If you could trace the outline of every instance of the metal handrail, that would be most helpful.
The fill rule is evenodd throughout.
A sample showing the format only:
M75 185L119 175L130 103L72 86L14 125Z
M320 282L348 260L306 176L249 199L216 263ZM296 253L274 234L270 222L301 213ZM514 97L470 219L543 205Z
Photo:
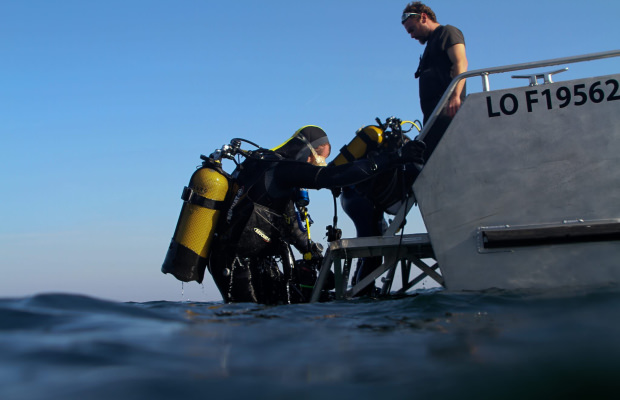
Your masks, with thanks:
M616 57L620 56L620 50L613 50L611 51L593 53L577 56L568 57L539 61L496 67L467 71L458 75L453 79L435 108L428 121L424 126L418 137L422 141L430 129L447 103L449 98L457 85L461 80L477 76L481 76L483 81L483 87L487 92L489 87L488 75L528 69L588 61Z

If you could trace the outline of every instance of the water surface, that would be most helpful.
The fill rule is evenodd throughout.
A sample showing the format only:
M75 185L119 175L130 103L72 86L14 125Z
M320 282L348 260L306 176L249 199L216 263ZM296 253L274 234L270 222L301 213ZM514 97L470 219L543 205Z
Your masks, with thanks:
M620 325L617 314L620 309L620 288L613 287L542 291L497 291L452 293L434 289L382 301L367 299L327 303L277 306L207 302L172 302L116 303L83 296L51 294L15 299L0 299L0 399L160 399L229 398L294 399L339 398L364 399L407 399L431 396L442 398L617 398L620 387Z

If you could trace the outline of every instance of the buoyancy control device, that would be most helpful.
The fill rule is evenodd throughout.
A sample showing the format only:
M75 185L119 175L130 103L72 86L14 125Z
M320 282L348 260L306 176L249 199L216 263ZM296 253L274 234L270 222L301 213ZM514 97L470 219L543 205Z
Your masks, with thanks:
M183 204L176 228L163 264L161 270L165 274L170 273L179 280L186 282L195 281L202 283L209 258L209 254L216 231L220 234L220 242L229 242L231 237L238 238L242 236L242 230L256 226L242 217L234 219L234 224L230 220L233 207L236 214L257 218L265 217L261 213L273 214L269 209L249 201L240 202L240 197L245 198L246 192L257 178L256 173L261 174L261 168L253 168L253 162L269 163L275 155L272 151L261 148L256 144L244 139L233 139L230 144L217 150L208 157L201 155L202 165L193 173L188 186L184 188L182 196ZM242 165L234 157L241 156L246 157L245 168L248 172L250 182L240 181L234 176L238 169L231 175L222 170L222 159L232 159L238 166ZM257 243L248 240L233 245L235 252L242 254L247 247L249 253L260 252L260 246L265 246L264 239ZM240 149L242 141L257 147L255 151Z
M378 125L371 125L360 128L350 143L342 148L339 155L331 162L336 166L367 157L371 157L372 152L394 151L400 148L410 139L406 134L415 128L417 132L421 132L421 123L417 121L403 121L394 117L389 117L383 123L379 118L375 118ZM399 208L402 202L410 193L410 187L417 176L417 170L403 168L381 172L375 177L360 183L353 187L359 194L368 199L377 207L389 214L394 214ZM410 129L402 129L405 124L411 124Z

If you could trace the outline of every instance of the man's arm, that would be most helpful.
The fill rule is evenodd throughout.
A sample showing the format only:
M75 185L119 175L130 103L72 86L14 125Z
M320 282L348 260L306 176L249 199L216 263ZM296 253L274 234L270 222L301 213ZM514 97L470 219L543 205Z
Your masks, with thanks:
M454 45L447 49L448 56L452 63L451 78L453 78L462 73L467 71L468 63L466 56L465 44L460 43ZM450 98L446 109L449 116L453 118L461 105L461 101L460 97L465 85L465 80L461 80L457 85Z

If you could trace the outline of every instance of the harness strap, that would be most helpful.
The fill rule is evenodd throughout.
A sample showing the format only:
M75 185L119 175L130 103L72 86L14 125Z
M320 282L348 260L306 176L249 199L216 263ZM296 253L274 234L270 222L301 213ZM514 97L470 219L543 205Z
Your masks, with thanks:
M184 187L181 199L188 203L200 206L206 208L216 210L223 210L224 208L225 201L219 201L207 198L197 194L191 187Z
M347 147L349 145L345 145L340 149L340 153L348 162L352 162L356 160L356 159L353 154L349 151Z
M360 138L369 146L377 146L377 143L371 139L367 133L362 130L360 130L355 134Z

